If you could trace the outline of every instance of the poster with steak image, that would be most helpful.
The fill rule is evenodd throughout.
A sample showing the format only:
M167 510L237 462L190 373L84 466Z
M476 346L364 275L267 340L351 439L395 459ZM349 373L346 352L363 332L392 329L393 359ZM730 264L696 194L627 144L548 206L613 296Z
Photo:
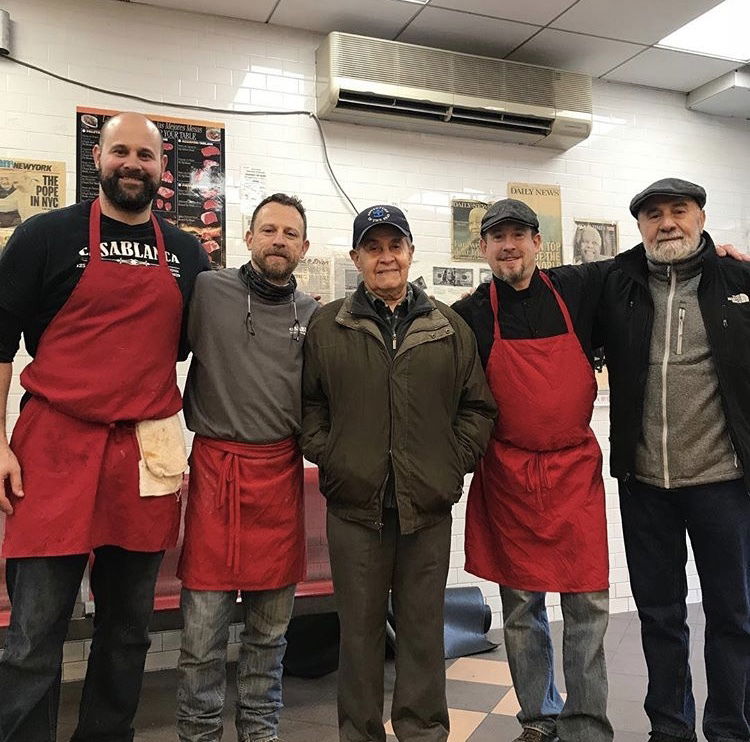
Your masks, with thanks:
M153 203L153 210L183 230L196 235L208 254L214 267L224 267L226 263L225 170L225 130L223 124L218 123L146 114L162 133L167 164ZM94 198L98 195L98 177L91 155L92 148L98 141L102 125L118 111L85 107L76 107L76 152L77 164L76 201Z

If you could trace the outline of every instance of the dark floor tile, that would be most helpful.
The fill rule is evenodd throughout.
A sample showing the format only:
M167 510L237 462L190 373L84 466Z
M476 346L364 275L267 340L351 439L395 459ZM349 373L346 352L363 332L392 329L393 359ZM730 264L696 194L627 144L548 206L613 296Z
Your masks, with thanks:
M279 736L286 742L329 742L338 742L339 736L337 727L292 720L283 712L279 727Z
M647 686L647 676L639 675L626 674L614 671L610 668L608 672L609 690L609 698L614 699L630 701L637 701L642 704L646 694Z
M606 657L607 666L610 671L615 671L626 674L640 675L647 676L647 669L645 661L641 650L637 652L619 649L611 655Z
M332 673L321 678L309 679L290 677L284 677L284 718L292 720L335 726L337 722L336 697L336 674Z
M504 742L513 740L523 731L517 720L513 717L496 714L490 714L477 728L468 738L468 742Z
M507 662L507 653L506 648L504 644L500 644L496 649L490 652L484 653L481 655L477 655L484 659L498 661L503 661Z
M614 735L614 742L646 742L648 736L642 733L619 731L621 730L615 730Z
M650 724L643 709L642 701L636 701L622 700L610 698L608 704L608 715L613 728L621 731L643 733L645 736L650 730Z
M448 704L450 708L474 711L490 712L508 692L509 687L496 685L455 680L446 680L446 687Z
M502 661L507 661L507 655L505 649L503 632L502 629L492 629L487 634L488 640L498 645L495 649L475 655L474 656L482 659Z

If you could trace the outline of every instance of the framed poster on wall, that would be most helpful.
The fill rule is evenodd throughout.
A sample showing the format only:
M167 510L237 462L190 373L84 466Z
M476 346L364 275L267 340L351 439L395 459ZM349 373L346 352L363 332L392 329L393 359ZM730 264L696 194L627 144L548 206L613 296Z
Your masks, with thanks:
M4 158L0 155L0 253L5 246L12 233L19 224L30 216L57 208L65 206L66 180L65 162L44 161L15 158Z
M160 129L164 142L164 153L167 157L167 164L153 204L154 212L198 238L209 256L214 267L223 267L226 263L225 171L225 128L221 123L167 117L145 114ZM77 162L76 201L96 198L100 181L91 154L92 148L98 141L102 125L118 111L78 106L76 110L76 158Z
M562 229L561 206L561 191L559 185L555 185L524 183L508 183L507 192L508 197L522 201L536 212L539 222L542 239L542 247L537 258L537 264L539 268L551 268L562 264Z

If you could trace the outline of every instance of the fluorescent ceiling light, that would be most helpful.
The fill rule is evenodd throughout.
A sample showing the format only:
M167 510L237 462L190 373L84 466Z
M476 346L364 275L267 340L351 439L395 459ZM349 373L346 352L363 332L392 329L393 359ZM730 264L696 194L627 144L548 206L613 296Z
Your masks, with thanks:
M718 5L661 40L657 46L722 58L750 62L750 34L748 30L750 23L750 2L746 0L725 0Z
M403 2L408 2L413 4L424 5L428 4L429 0L400 0Z

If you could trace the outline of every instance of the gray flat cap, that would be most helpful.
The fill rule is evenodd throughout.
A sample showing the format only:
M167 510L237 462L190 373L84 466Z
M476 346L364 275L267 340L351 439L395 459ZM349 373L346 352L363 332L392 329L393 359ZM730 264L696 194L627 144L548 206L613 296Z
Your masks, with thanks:
M536 213L527 205L523 202L515 199L508 198L493 203L488 209L482 219L481 226L481 234L484 235L486 231L498 224L505 221L513 221L529 227L537 231L539 230L539 223Z
M631 200L629 208L632 215L637 218L641 207L647 199L653 196L688 197L696 201L699 207L703 208L706 202L706 191L700 186L691 182L675 178L665 178L655 182L639 193Z

